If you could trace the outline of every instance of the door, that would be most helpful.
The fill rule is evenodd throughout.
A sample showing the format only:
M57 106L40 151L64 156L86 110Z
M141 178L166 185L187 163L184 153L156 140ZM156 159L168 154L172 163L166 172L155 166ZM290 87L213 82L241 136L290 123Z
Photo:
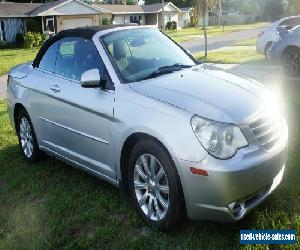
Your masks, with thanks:
M76 28L78 27L91 26L93 25L93 18L91 17L87 18L81 18L63 19L62 21L61 30Z
M2 42L6 42L5 25L5 24L4 20L1 20L0 18L0 41Z
M23 80L24 86L28 85L28 91L26 91L26 96L23 98L26 99L30 108L30 116L34 126L38 141L40 147L43 147L54 151L52 133L52 129L51 124L47 121L51 121L55 115L56 99L56 93L54 89L57 79L54 74L55 64L57 52L59 45L59 40L49 47L43 56L38 66L32 70L28 76Z
M104 65L95 46L91 40L80 38L75 38L69 37L61 40L58 51L55 70L56 75L59 79L57 82L57 104L55 118L52 122L54 142L57 152L70 160L88 168L115 179L114 143L113 139L114 129L114 119L113 115L114 97L114 92L97 88L82 88L79 81L82 73L87 70L97 68L103 80L105 69Z

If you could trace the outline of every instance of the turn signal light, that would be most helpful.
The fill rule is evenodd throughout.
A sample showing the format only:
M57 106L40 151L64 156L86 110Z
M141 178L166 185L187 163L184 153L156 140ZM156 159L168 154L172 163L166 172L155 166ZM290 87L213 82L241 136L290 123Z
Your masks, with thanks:
M192 167L190 167L191 172L194 174L204 176L208 176L208 175L207 171L200 169Z

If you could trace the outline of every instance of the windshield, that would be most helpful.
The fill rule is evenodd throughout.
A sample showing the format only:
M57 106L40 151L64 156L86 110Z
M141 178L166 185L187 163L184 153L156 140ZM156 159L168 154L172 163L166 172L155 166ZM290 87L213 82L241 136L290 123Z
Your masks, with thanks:
M195 61L191 58L178 46L167 37L157 30L147 28L143 29L135 29L113 32L102 37L104 43L111 56L113 62L122 78L126 82L133 82L156 77L195 65Z

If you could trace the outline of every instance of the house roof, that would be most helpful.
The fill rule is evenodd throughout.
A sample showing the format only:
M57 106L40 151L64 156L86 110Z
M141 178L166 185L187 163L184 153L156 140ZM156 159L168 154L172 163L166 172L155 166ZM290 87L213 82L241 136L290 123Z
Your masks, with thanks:
M144 13L144 12L141 5L121 5L103 4L92 4L94 7L106 10L107 12L114 13L129 13L127 12L134 13Z
M101 4L93 4L93 6L103 9L113 14L118 14L137 13L142 13L140 14L147 13L156 13L161 11L162 9L162 4L160 3L153 3L155 4L141 5L121 5ZM170 2L166 2L164 6L166 7L170 5L176 9L176 10L180 11L182 11Z
M178 8L183 12L190 12L192 9L192 7L186 7L182 8Z
M80 0L56 0L58 1L43 3L24 3L4 2L0 2L0 17L18 17L35 16L39 16L46 15L48 11L53 10L70 2L75 1L79 3L95 10L99 12L106 12L114 14L127 14L134 13L138 14L149 13L156 13L161 12L162 8L162 3L157 3L146 5L120 5L98 4L87 4ZM170 2L166 2L164 7L171 6L180 12L187 12L192 8L178 8Z
M0 2L0 17L23 17L28 15L28 13L39 7L44 4L38 3L23 3L5 2Z
M87 6L95 10L103 12L103 10L98 8L97 7L83 2L84 1L78 0L57 0L57 1L45 3L40 5L40 6L29 13L30 16L37 16L41 15L46 12L52 10L56 8L64 5L70 2L74 1L78 2L83 5Z
M142 6L144 10L145 13L151 13L160 12L162 9L162 4L160 3L153 3L155 4L144 5ZM165 7L169 5L171 3L165 3L164 5Z

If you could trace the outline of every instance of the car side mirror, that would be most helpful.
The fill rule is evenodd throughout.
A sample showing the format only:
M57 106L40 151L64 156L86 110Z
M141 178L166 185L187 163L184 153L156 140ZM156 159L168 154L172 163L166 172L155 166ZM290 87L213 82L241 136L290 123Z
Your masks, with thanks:
M80 83L82 87L86 88L90 88L101 87L101 83L100 85L101 80L99 70L95 68L96 69L91 69L86 71L82 73Z

